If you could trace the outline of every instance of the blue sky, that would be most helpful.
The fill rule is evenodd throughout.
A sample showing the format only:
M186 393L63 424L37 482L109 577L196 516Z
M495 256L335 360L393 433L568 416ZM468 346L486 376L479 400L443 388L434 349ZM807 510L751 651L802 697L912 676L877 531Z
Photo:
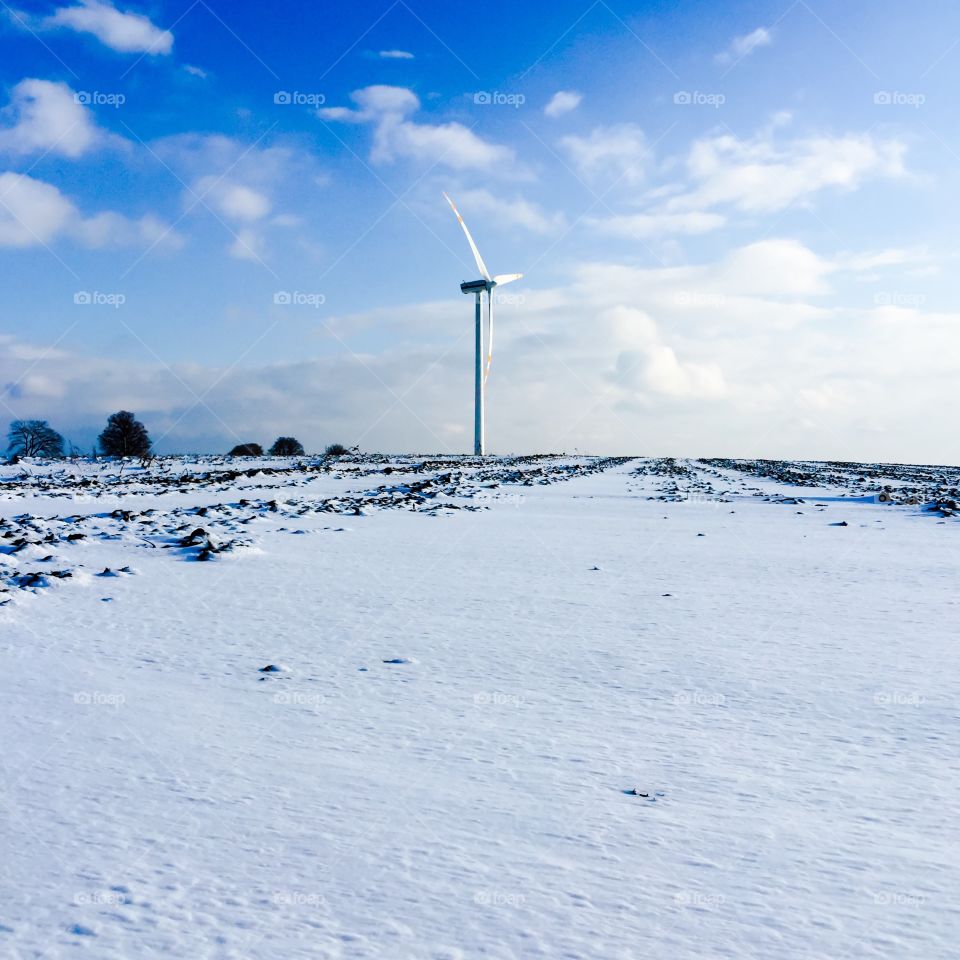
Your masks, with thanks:
M471 306L456 286L476 269L441 192L453 195L494 272L524 271L524 280L504 291L488 397L489 445L494 452L556 450L958 462L956 441L942 430L960 354L953 275L960 136L952 119L960 66L960 10L948 3L826 2L486 4L473 22L451 4L74 3L0 6L0 271L4 292L0 325L0 398L9 417L46 417L75 443L88 448L109 412L124 406L144 417L162 452L210 450L293 432L314 450L335 439L369 449L453 452L471 447Z

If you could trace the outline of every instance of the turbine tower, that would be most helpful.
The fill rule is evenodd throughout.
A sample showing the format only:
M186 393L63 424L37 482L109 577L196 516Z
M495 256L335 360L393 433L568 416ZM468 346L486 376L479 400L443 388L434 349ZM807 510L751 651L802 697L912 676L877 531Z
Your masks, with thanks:
M486 382L489 376L492 362L493 328L493 288L520 279L523 275L519 273L491 276L463 219L450 197L445 192L443 195L451 207L466 236L482 279L461 283L460 288L465 295L475 294L475 382L474 386L475 418L474 455L485 455L484 401ZM483 319L483 307L485 301L487 309L486 370L483 366L484 342Z

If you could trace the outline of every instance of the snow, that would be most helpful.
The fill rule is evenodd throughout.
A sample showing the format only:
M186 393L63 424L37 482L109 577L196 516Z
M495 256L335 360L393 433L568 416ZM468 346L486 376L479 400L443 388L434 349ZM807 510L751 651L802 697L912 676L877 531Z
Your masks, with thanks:
M4 868L0 873L0 955L21 958L473 958L728 958L955 957L960 926L954 834L960 813L960 763L956 749L957 519L947 505L960 470L800 463L788 467L729 461L413 458L267 463L280 473L222 479L246 461L153 465L135 476L101 480L102 464L77 463L55 491L39 489L60 466L35 463L0 470L0 582L3 697ZM920 505L875 503L883 483L923 493ZM207 563L181 541L199 526L213 547ZM207 477L181 491L158 480L162 470Z

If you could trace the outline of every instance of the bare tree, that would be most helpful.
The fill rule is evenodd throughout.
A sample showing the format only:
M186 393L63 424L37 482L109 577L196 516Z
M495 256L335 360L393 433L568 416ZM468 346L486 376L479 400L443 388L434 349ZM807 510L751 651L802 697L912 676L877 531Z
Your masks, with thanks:
M10 425L8 433L8 455L57 458L64 456L64 438L50 427L46 420L15 420Z

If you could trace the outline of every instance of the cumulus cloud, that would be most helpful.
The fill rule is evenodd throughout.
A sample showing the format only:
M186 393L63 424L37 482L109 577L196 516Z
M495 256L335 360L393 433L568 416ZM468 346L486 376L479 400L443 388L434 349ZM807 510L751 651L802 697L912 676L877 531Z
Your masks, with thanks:
M646 175L649 153L645 136L641 128L633 124L626 123L617 125L595 128L585 137L571 135L561 138L560 144L584 178L592 180L602 178L630 185L641 182Z
M124 53L142 53L152 55L165 55L171 52L174 38L171 32L157 27L146 17L132 12L123 12L104 0L82 0L79 5L59 8L49 17L44 20L42 25L47 28L64 28L93 35L105 45L116 51Z
M95 249L137 246L165 249L180 249L185 239L160 218L152 214L147 214L137 219L127 217L112 211L106 211L85 219L79 219L72 228L72 232L84 246Z
M824 190L854 191L870 180L906 177L904 161L906 146L900 140L879 138L869 134L820 135L791 139L778 139L783 123L774 121L751 138L743 139L727 134L716 134L696 140L684 158L670 158L654 167L650 157L651 171L683 169L685 179L657 185L633 202L645 208L637 212L588 217L586 223L594 229L611 236L640 239L703 234L726 225L735 213L751 216L777 213L793 205L809 203ZM642 178L643 166L634 159L646 157L643 134L637 127L612 133L608 129L596 130L587 138L567 137L561 141L586 179L603 171L628 186Z
M553 96L544 109L544 114L549 117L554 118L570 112L576 109L582 101L583 97L579 92L571 91L558 91Z
M210 175L199 180L185 198L188 203L194 202L196 197L202 197L205 203L214 205L224 216L234 220L249 222L260 220L271 211L271 201L262 193L248 186L228 181L214 175Z
M317 110L320 119L344 122L368 123L374 126L374 140L370 159L376 163L390 163L400 159L427 160L457 170L479 169L490 170L512 164L516 156L511 148L486 141L459 122L439 124L420 123L409 118L421 108L419 98L408 88L385 85L375 85L354 91L350 96L358 108L326 107Z
M28 247L47 243L64 230L68 224L76 219L77 213L72 203L54 186L22 174L8 172L0 174L0 246L13 247Z
M79 102L80 98L67 84L28 77L20 82L13 88L10 105L2 111L3 116L11 119L12 123L0 128L0 151L13 154L27 154L41 152L58 154L74 159L111 140L120 142L120 138L106 133L96 125L93 115L88 107Z
M747 34L735 37L727 49L717 54L715 58L716 62L722 65L730 64L740 60L751 54L757 49L771 44L773 39L771 31L762 26Z
M647 400L659 396L676 398L703 399L721 397L727 390L722 371L716 363L681 361L673 348L664 342L659 329L649 314L637 308L618 305L605 311L598 316L592 335L606 328L609 336L608 342L620 346L612 371L607 371L607 379L615 381L620 387L634 393L641 392Z
M781 144L766 135L745 141L729 135L704 138L694 144L686 160L686 168L694 188L666 202L668 211L700 209L727 205L748 213L768 213L780 211L827 188L855 191L867 178L895 178L906 174L903 162L906 147L901 141L880 139L868 134L849 134L842 136L819 136L797 139Z
M141 245L151 246L161 242L170 247L180 246L182 238L160 219L149 214L137 220L109 210L85 218L71 200L66 197L53 185L23 174L7 172L0 174L0 247L27 248L51 243L63 237L70 237L85 247L96 248Z

